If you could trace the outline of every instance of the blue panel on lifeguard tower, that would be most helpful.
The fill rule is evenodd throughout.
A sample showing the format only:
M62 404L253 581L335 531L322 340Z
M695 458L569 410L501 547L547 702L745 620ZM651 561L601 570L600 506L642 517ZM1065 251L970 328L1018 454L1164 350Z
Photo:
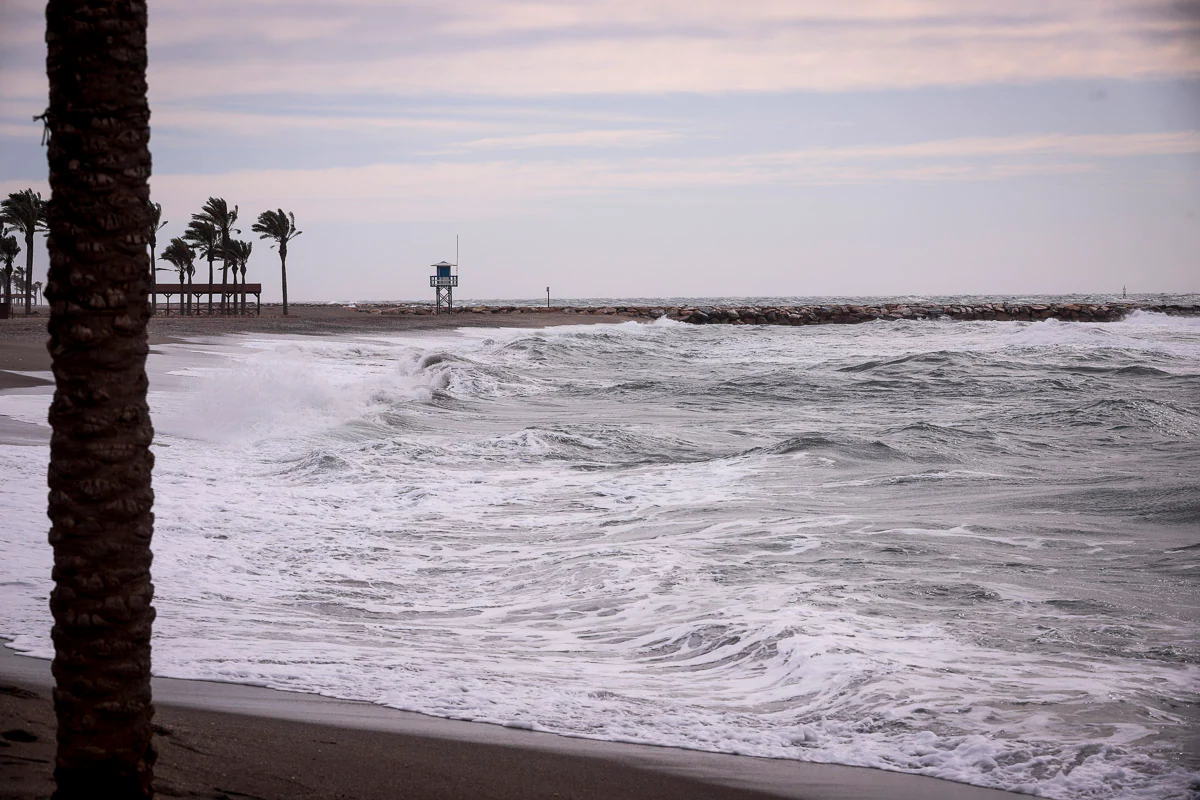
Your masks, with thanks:
M437 265L437 277L450 277L450 269L451 269L449 265Z

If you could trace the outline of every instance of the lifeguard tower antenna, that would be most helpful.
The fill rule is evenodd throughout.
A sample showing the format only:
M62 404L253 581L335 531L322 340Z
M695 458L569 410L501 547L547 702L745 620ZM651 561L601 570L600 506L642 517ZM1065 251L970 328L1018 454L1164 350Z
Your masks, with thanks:
M453 264L443 261L431 265L435 270L435 274L430 277L430 286L435 288L435 313L453 313L453 288L458 286L457 271L459 256L458 238L456 235L456 262Z

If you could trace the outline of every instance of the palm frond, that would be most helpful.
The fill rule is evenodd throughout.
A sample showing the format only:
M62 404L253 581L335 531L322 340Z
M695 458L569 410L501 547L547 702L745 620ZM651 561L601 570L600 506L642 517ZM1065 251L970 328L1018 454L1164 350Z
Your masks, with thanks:
M149 243L151 247L155 247L157 243L157 232L169 223L161 219L162 213L162 208L161 204L148 201L148 210L149 214L148 227L148 233Z
M219 230L210 222L193 218L181 239L193 246L200 256L206 260L220 257L221 237Z
M296 229L294 213L284 212L281 208L273 211L262 212L252 227L252 231L260 234L261 239L273 239L279 244L285 244L303 232Z
M11 267L16 257L21 251L20 244L16 237L6 233L0 239L0 260L2 260L7 268Z
M192 215L192 220L212 224L221 234L222 241L227 241L235 223L238 217L238 206L234 206L231 211L227 202L223 198L209 197L199 213Z
M171 240L160 256L160 260L166 261L181 271L192 266L196 253L186 240L180 236Z
M0 201L0 221L12 226L28 237L35 232L47 230L46 217L46 203L39 194L30 189L26 189L19 192L10 193L4 200Z
M253 243L241 240L231 240L224 249L224 251L233 265L244 268L249 258L252 251Z

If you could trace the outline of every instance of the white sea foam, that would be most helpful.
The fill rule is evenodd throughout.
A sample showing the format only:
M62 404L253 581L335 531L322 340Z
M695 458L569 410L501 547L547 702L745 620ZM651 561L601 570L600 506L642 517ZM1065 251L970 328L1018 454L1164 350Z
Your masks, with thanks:
M415 711L589 737L880 767L1063 798L1184 798L1197 777L1194 755L1181 756L1200 677L1189 621L1196 554L1181 523L1198 507L1187 428L1095 402L1135 401L1183 418L1194 411L1200 335L1194 325L1138 319L1126 324L914 323L795 329L696 327L659 323L355 339L243 337L213 349L168 344L151 362L156 445L156 671L162 675L242 682L360 699ZM13 510L0 537L0 631L21 651L49 655L43 448L0 446L0 505ZM0 396L0 413L44 424L46 396ZM1151 362L1163 375L1121 372Z

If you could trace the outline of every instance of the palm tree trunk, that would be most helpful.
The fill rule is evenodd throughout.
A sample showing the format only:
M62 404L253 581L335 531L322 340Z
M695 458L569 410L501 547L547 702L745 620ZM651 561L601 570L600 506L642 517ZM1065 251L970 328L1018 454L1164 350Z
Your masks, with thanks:
M25 308L25 315L28 316L32 314L32 282L34 251L33 252L35 232L32 227L25 233L26 249L26 267L24 276Z
M227 263L223 258L222 267L222 281L221 285L222 293L220 304L220 310L222 314L226 314L226 298L227 276Z
M236 299L238 292L238 280L237 269L235 265L232 271L232 280L231 303L232 309L229 313L237 314L237 304Z
M283 306L283 315L288 316L287 284L286 269L286 251L281 247L280 253L281 259L281 275Z
M209 281L208 281L210 288L214 281L214 270L213 263L214 259L211 251L208 256L209 272ZM213 312L213 301L211 291L208 296L208 314L211 316Z
M55 800L104 797L153 798L153 763L150 637L153 618L151 574L153 432L147 401L147 244L150 161L145 71L147 8L144 0L49 0L46 12L49 148L49 345L57 387L48 417L52 428L48 482L55 587L49 600L53 616L55 707L58 720Z
M16 316L12 308L12 295L11 291L12 287L12 269L10 265L4 272L5 278L5 302L8 309L8 314L10 318Z
M151 294L151 316L155 315L157 310L156 274L156 270L155 245L152 243L150 247L151 249L150 274Z

